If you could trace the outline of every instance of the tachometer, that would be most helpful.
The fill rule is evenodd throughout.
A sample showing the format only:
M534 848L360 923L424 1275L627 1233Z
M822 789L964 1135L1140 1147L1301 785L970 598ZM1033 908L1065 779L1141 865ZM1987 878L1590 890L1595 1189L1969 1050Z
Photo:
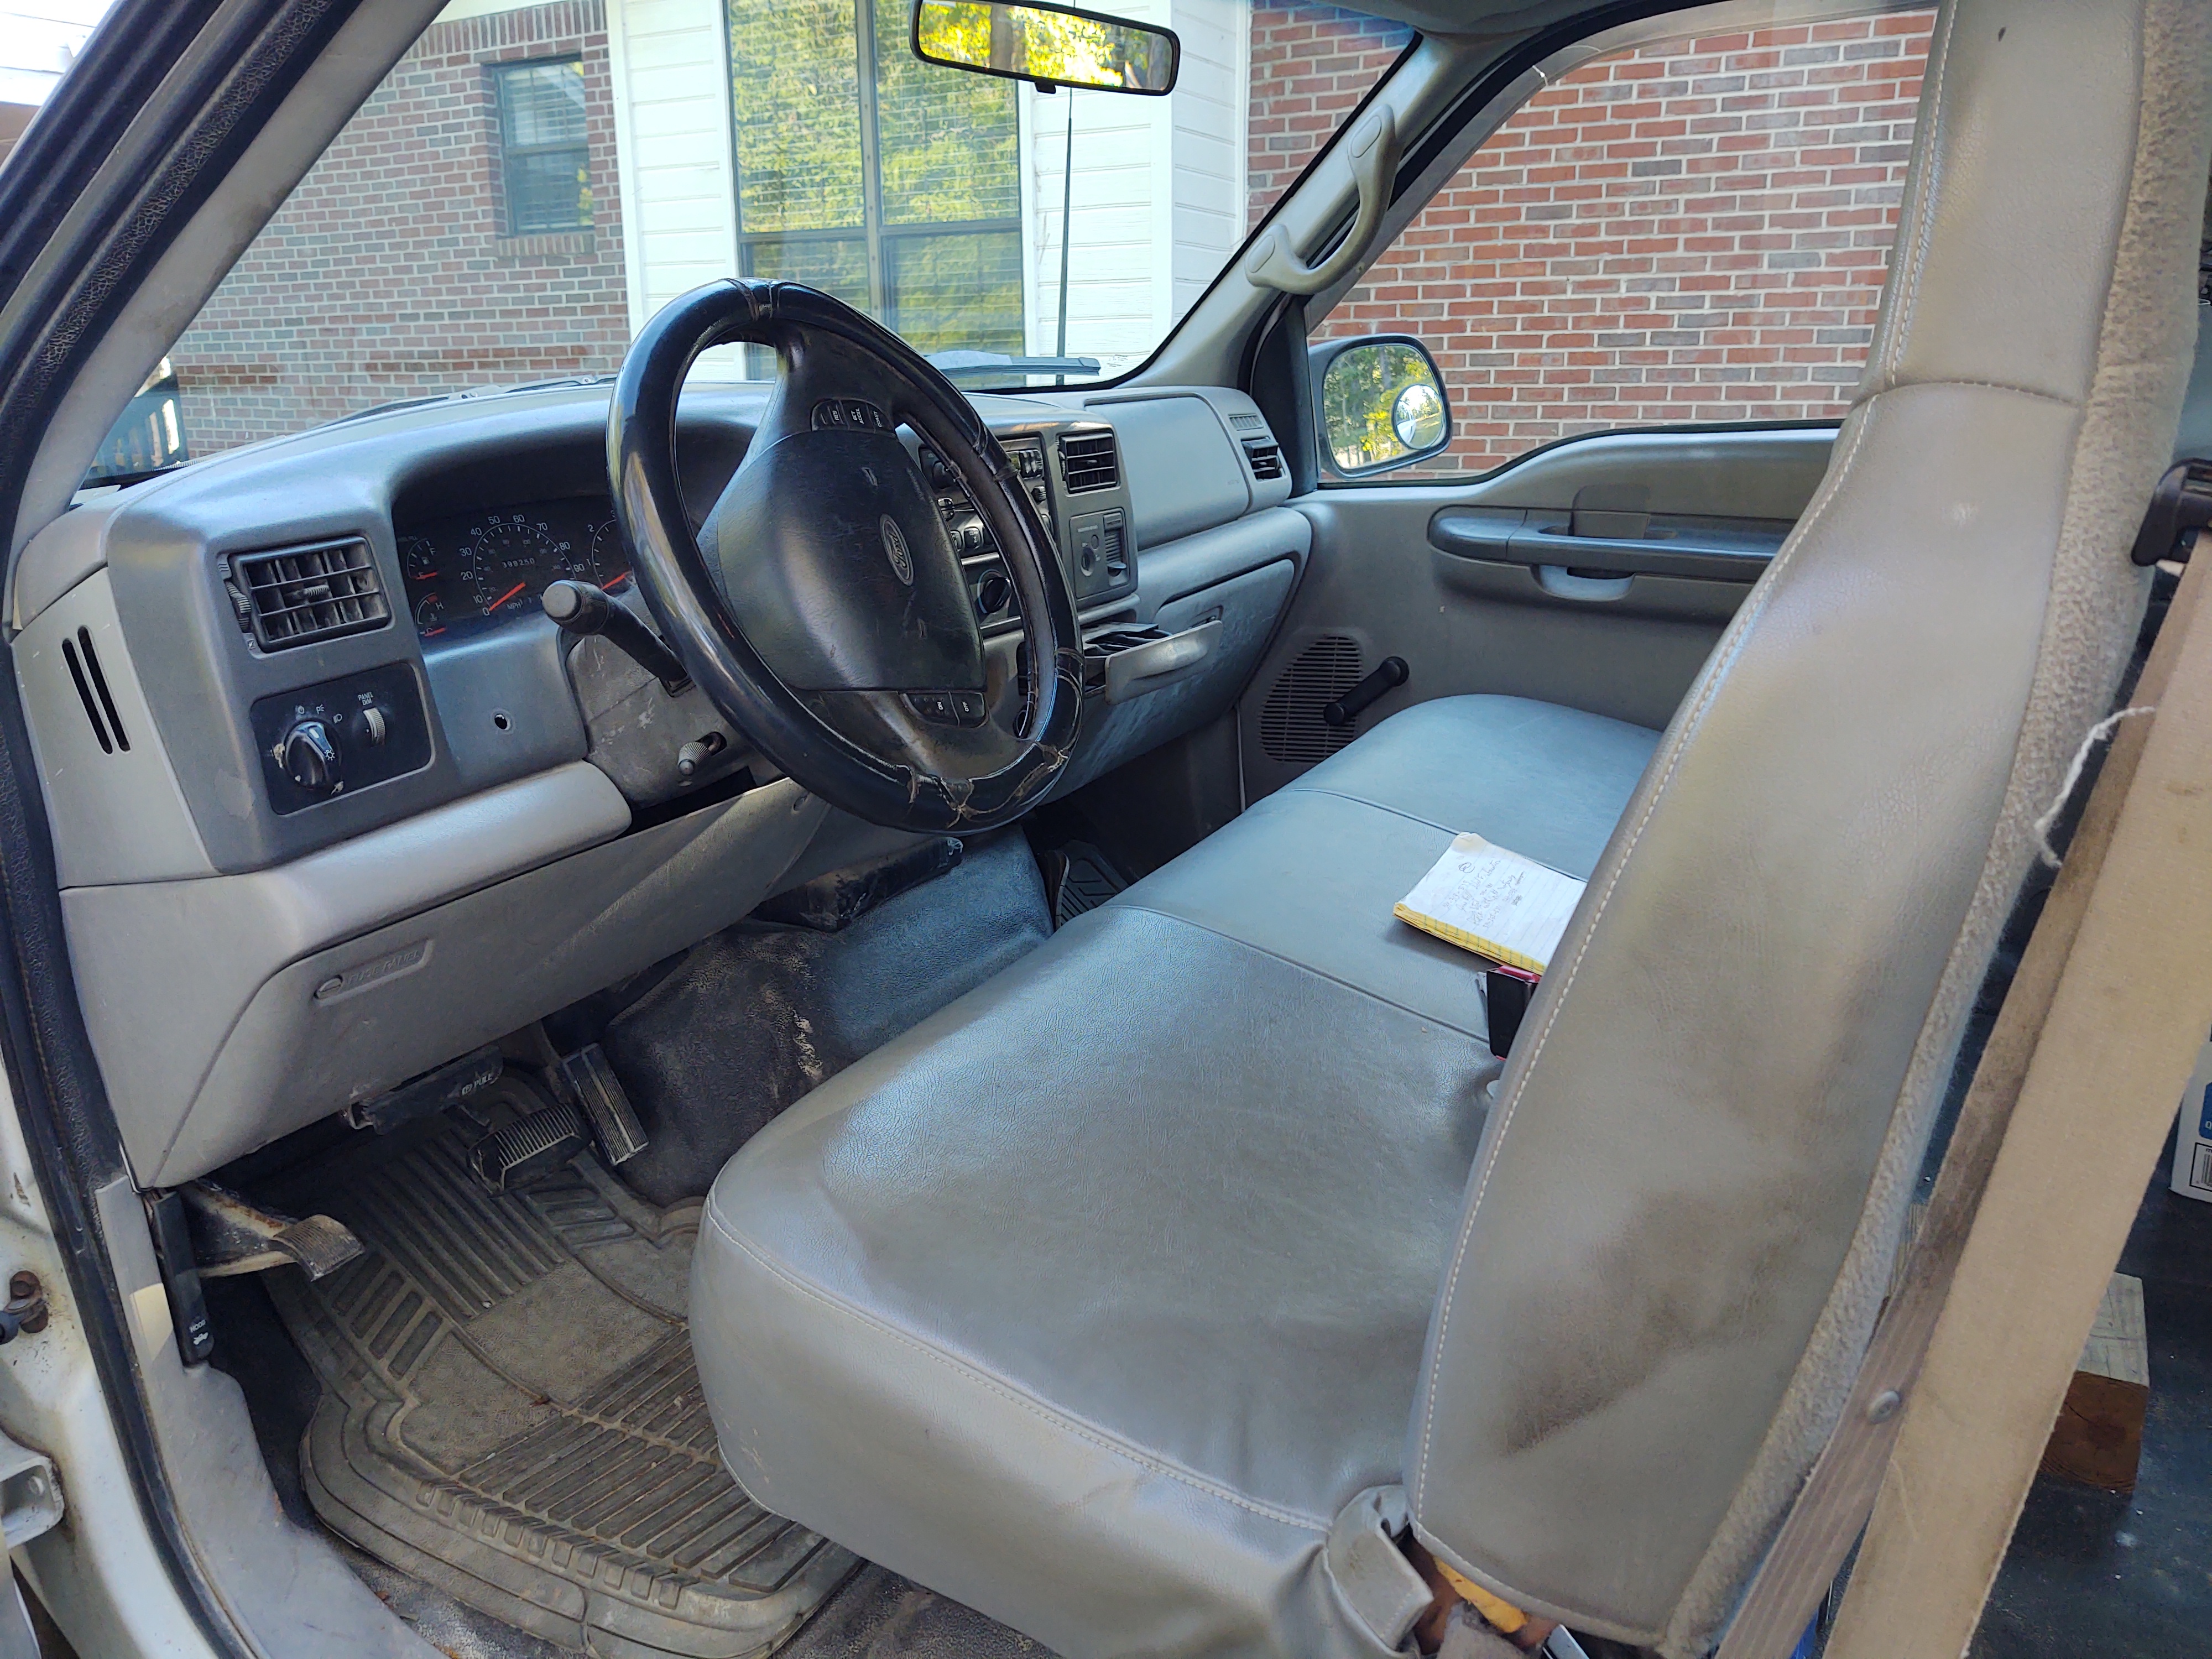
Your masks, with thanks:
M630 579L629 556L617 523L611 517L592 528L589 549L590 578L608 591L620 591L621 585Z

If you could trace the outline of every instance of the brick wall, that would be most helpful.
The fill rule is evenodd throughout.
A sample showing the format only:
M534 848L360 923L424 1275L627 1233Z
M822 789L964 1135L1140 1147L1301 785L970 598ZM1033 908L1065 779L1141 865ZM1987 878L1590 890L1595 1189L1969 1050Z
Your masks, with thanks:
M301 429L382 401L618 368L629 333L607 41L601 0L555 0L550 3L431 27L398 64L278 211L174 348L186 437L197 454ZM579 53L585 78L593 225L562 234L511 238L503 233L497 118L488 64Z
M1538 95L1486 143L1314 334L1318 337L1405 331L1429 343L1445 376L1457 428L1454 446L1425 472L1489 469L1552 439L1621 425L1834 417L1841 412L1864 361L1892 240L1932 13L1913 12L1665 43L1588 64ZM1338 83L1371 80L1382 46L1348 55L1326 31L1337 13L1321 13L1304 53ZM1254 12L1255 75L1264 26L1272 41L1286 25ZM1255 211L1261 204L1261 139L1255 131L1252 164Z
M1328 5L1281 0L1254 0L1250 21L1248 228L1270 209L1348 112L1377 82L1413 37L1409 27Z

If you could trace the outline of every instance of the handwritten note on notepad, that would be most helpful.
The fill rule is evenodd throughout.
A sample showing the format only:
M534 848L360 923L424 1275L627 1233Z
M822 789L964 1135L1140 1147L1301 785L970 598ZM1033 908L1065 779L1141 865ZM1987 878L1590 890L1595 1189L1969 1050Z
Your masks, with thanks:
M1469 833L1457 836L1437 864L1393 909L1396 918L1484 957L1540 975L1546 970L1584 889L1585 883Z

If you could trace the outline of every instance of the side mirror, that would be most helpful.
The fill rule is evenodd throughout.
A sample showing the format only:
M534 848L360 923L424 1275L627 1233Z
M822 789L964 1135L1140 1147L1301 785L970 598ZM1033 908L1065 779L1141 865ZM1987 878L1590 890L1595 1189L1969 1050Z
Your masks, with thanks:
M1052 4L1004 3L1000 0L915 0L910 45L915 56L933 65L1036 82L1043 90L1063 87L1160 96L1172 91L1179 70L1180 41L1173 32L1115 16Z
M1449 445L1453 430L1449 405L1439 373L1424 344L1408 336L1379 336L1318 343L1310 349L1310 374L1316 404L1316 421L1328 467L1341 477L1360 477L1379 474L1430 458Z

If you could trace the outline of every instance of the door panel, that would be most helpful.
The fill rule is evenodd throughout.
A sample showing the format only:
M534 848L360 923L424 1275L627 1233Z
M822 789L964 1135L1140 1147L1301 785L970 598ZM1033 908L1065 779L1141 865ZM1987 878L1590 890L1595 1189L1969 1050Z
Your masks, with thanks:
M1430 697L1494 692L1551 701L1654 727L1664 726L1734 611L1815 490L1825 471L1836 428L1828 426L1600 434L1554 445L1475 482L1328 488L1292 502L1316 526L1309 569L1282 632L1261 664L1239 721L1248 798L1266 795L1395 711ZM1407 661L1408 678L1342 727L1327 725L1322 708L1391 655Z

